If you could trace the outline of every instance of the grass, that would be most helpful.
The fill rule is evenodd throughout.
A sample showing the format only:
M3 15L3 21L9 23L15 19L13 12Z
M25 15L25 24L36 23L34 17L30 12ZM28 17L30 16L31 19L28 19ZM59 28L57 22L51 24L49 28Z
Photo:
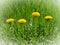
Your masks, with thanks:
M45 1L43 0L37 0L39 1L35 0L19 0L21 1L17 0L15 1L11 1L5 8L4 7L2 11L3 17L2 18L4 26L3 24L3 37L6 37L3 39L8 40L16 41L20 42L18 43L27 41L29 43L30 42L34 43L38 42L42 42L48 40L52 40L56 38L58 31L55 29L57 25L56 22L57 24L57 18L56 20L57 12L56 13L57 9L53 3L51 0L51 2L46 0ZM27 22L25 24L21 24L16 21L19 19L21 19L22 18L26 19ZM13 18L14 20L14 22L10 24L8 23L6 23L6 19L8 19L9 18ZM32 16L32 12L39 12L40 14L40 16L38 17L34 17ZM49 15L53 17L53 19L47 21L47 19L46 21L44 17L48 15Z

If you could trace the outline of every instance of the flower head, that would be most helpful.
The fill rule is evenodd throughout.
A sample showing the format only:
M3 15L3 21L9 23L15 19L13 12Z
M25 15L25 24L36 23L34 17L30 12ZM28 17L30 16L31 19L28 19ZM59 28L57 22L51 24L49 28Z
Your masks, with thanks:
M41 16L40 15L40 13L38 12L34 12L33 11L32 16L37 17Z
M6 23L11 23L15 20L12 18L10 18L6 20Z
M46 17L44 18L48 20L54 18L51 16L45 16Z
M24 19L19 19L18 22L24 24L22 23L26 23L26 20Z

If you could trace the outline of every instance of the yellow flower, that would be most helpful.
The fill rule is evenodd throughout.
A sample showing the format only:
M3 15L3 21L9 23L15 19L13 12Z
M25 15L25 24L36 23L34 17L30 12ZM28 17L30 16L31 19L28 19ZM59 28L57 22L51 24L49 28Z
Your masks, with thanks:
M48 20L54 18L51 16L45 16L46 17L44 18Z
M12 18L10 18L6 20L6 23L11 23L15 20Z
M34 12L33 11L32 16L37 17L41 16L40 15L40 13L38 12Z
M26 23L26 20L24 19L19 19L18 22L21 23Z

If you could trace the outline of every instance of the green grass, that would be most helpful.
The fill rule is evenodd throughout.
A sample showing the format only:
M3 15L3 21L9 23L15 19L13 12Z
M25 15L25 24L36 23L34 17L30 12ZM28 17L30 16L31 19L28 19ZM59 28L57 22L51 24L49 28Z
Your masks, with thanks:
M39 1L35 0L24 0L18 1L20 0L16 1L18 0L14 1L12 1L2 10L3 18L2 16L3 24L2 22L3 26L3 37L6 37L3 39L7 40L10 39L8 40L23 42L27 41L27 42L31 41L32 43L37 42L42 42L48 40L52 40L56 38L58 31L56 30L55 29L57 25L56 22L57 24L57 18L56 20L57 12L56 13L57 9L55 5L54 5L52 1L50 1L44 0L46 1L42 0L37 0ZM9 23L8 25L5 21L7 20L5 19L9 19L7 18L12 18L16 20L11 24L11 27ZM23 25L18 23L17 20L23 18L27 20L27 23L23 24ZM35 11L39 12L41 15L40 17L36 17L36 18L32 16L32 12L36 12ZM53 18L53 19L48 21L43 18L47 15L51 15ZM36 26L36 30L34 29ZM20 27L23 26L23 28ZM24 33L23 31L24 28Z

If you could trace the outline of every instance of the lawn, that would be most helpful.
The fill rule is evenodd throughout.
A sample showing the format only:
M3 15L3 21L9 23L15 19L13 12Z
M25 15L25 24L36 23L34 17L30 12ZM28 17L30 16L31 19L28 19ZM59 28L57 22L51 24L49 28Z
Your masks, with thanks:
M34 45L37 43L44 43L42 44L40 45L47 45L45 43L48 43L48 41L52 41L53 43L53 39L54 41L57 37L59 31L57 29L57 24L58 26L57 20L57 16L56 18L57 14L58 14L56 5L52 2L55 2L51 0L52 1L48 0L16 0L14 1L10 1L10 3L9 3L4 6L0 12L0 14L3 16L0 16L1 17L2 17L0 20L1 20L0 24L1 26L1 30L0 30L2 37L5 41L9 41L8 40L13 42L17 42L17 43L22 45L23 44L28 43L26 44L31 44L32 43Z

